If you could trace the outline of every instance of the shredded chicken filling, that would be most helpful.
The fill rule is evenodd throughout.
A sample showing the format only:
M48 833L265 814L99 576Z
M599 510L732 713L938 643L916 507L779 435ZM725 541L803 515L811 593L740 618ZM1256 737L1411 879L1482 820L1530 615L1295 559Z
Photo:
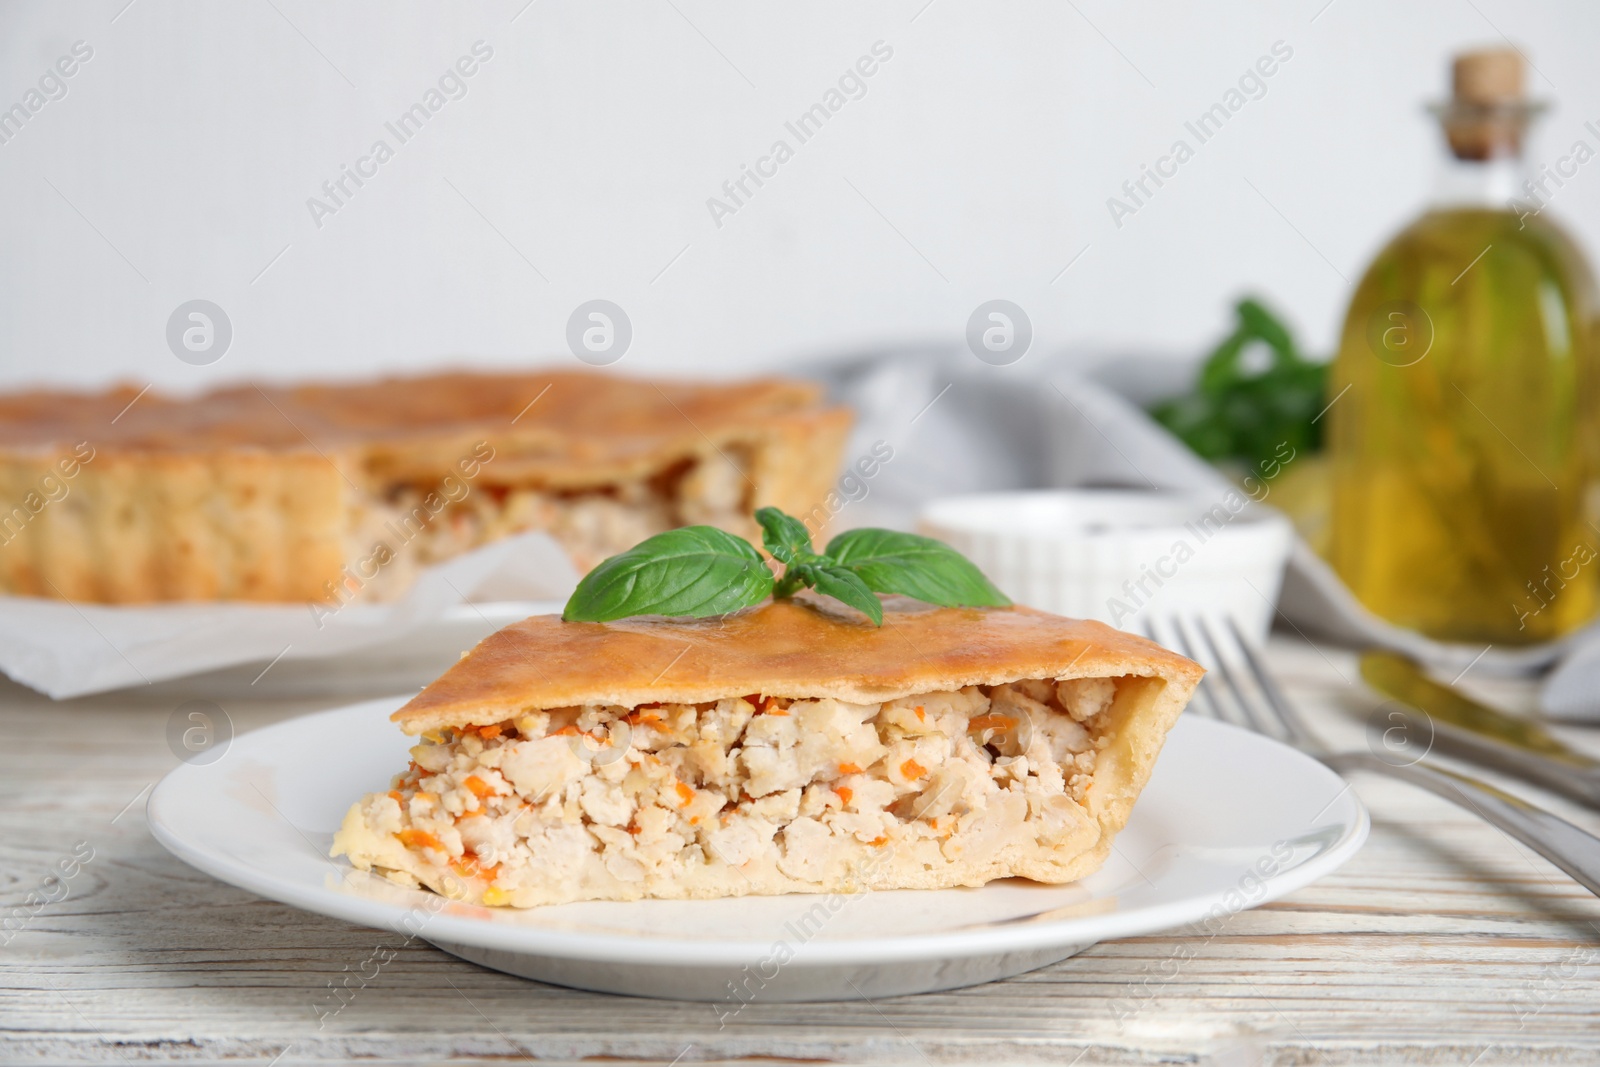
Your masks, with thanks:
M1084 830L1097 755L1109 742L1104 720L1116 694L1116 678L1037 680L919 695L877 704L748 696L695 705L587 706L530 712L504 722L445 730L425 736L390 792L365 798L361 817L374 832L393 835L428 868L483 880L485 904L510 903L517 887L578 877L597 860L619 882L642 882L651 876L717 861L736 867L761 859L801 882L820 880L843 849L934 840L944 860L980 862L1020 834L1045 847Z
M352 546L355 560L368 560L378 551L383 558L365 592L368 599L386 599L407 589L418 570L504 537L536 529L550 533L582 572L649 537L681 525L708 524L742 534L750 533L748 483L735 459L715 455L648 478L578 491L561 491L532 486L470 485L456 479L451 493L443 486L392 485L382 502L363 508L356 518Z

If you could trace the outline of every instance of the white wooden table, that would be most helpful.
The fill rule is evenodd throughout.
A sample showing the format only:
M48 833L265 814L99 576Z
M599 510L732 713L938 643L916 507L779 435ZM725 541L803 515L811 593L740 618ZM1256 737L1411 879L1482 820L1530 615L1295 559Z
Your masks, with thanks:
M1177 933L1105 943L1047 969L972 990L868 1002L798 1005L752 1003L722 1029L711 1005L618 998L545 986L476 968L425 945L272 904L186 867L151 839L142 813L149 786L176 762L164 736L172 709L197 696L218 700L241 731L352 699L270 696L233 678L159 687L57 704L0 680L0 915L13 916L63 859L92 850L61 899L41 905L0 950L0 1062L187 1060L291 1063L355 1057L374 1061L546 1059L677 1063L720 1061L1157 1063L1590 1064L1600 1062L1600 902L1494 829L1425 794L1372 777L1354 783L1375 819L1367 848L1336 875L1273 904L1234 916L1218 936L1202 940ZM1350 656L1277 638L1271 660L1327 738L1358 746L1372 701L1345 680L1357 677ZM329 1003L329 983L383 946L397 948L397 959L319 1029L316 1005ZM1515 786L1597 831L1600 816ZM402 687L378 682L370 696ZM1120 1018L1115 1003L1138 1005Z

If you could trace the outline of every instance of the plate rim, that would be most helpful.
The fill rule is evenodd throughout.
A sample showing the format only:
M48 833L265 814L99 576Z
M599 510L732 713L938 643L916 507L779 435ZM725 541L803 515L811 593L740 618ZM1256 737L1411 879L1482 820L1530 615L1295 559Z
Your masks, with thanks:
M1127 910L1005 925L982 925L880 937L806 941L794 949L793 965L807 966L961 958L1056 946L1086 946L1103 940L1171 930L1203 919L1232 892L1231 888ZM414 934L418 938L544 957L604 963L742 965L771 953L775 940L706 940L519 926L493 920L495 909L446 901ZM226 773L219 762L205 765L181 764L163 776L145 803L147 823L155 839L173 855L212 877L270 900L365 927L400 933L399 921L417 909L278 875L195 845L173 829L163 809L186 779ZM1318 854L1290 869L1260 880L1266 892L1229 914L1252 910L1315 882L1345 864L1366 843L1371 823L1369 812L1346 780L1319 761L1271 737L1208 718L1184 716L1189 728L1240 734L1279 749L1283 757L1302 762L1306 771L1342 784L1325 812L1346 811L1340 836ZM234 737L232 747L269 733L303 731L325 717L394 710L412 694L361 701L287 719Z

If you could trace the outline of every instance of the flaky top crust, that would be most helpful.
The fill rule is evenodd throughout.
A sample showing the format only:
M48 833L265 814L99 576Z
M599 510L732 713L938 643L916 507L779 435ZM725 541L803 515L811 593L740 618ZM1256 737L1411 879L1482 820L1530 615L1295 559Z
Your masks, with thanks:
M1136 675L1163 678L1187 696L1203 672L1196 664L1149 641L1093 621L1075 620L1027 608L940 608L898 597L886 599L882 628L834 601L802 595L718 618L695 620L642 617L607 623L571 623L552 615L531 617L492 634L391 717L409 734L443 727L496 722L526 710L589 704L697 703L750 694L795 698L830 697L856 703L875 703L915 694L1030 679Z
M820 409L820 388L810 383L779 379L759 379L728 383L649 381L594 372L540 370L523 373L455 372L361 383L233 386L184 399L123 387L101 392L36 391L0 396L0 452L54 451L90 439L99 453L180 454L235 449L282 451L335 450L349 446L391 445L391 460L403 466L408 446L490 435L515 455L545 462L608 465L658 453L678 441L715 439L732 427L759 427L777 417Z

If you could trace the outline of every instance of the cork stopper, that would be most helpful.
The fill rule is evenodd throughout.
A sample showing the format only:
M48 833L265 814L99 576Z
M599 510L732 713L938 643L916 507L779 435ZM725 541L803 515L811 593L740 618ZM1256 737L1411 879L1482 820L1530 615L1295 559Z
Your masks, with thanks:
M1490 108L1524 103L1525 65L1520 53L1510 47L1466 52L1454 58L1452 70L1453 94L1456 103Z
M1452 151L1459 159L1479 161L1520 154L1525 129L1534 109L1529 106L1525 93L1525 59L1515 48L1506 47L1470 51L1456 55L1452 67L1453 96L1449 104L1437 109Z

